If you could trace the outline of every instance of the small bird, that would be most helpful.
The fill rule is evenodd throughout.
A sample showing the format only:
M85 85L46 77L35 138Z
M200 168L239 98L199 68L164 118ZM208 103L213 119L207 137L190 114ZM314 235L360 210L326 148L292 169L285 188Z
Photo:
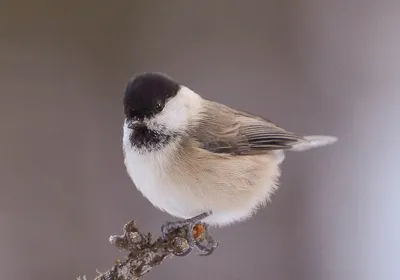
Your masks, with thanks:
M303 136L287 131L268 120L258 116L228 107L222 104L203 98L193 90L162 73L146 72L134 76L127 84L123 98L124 116L122 145L126 170L138 190L157 208L181 220L173 222L169 221L163 224L162 231L164 239L172 231L186 226L189 248L180 255L187 255L193 248L197 248L201 255L210 255L219 244L207 235L207 244L201 244L195 236L196 228L202 228L208 233L208 226L224 226L250 218L260 207L265 205L277 188L280 175L280 166L285 157L285 151L302 151L334 143L338 138L331 136Z

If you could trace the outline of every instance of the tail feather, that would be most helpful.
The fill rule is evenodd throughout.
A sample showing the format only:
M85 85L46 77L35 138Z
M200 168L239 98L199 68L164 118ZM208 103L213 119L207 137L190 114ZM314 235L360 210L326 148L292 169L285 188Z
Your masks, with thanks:
M309 135L303 137L304 141L300 141L293 145L293 147L289 150L292 151L296 151L296 152L308 150L313 148L320 147L328 145L335 143L338 139L338 138L333 136L315 135Z

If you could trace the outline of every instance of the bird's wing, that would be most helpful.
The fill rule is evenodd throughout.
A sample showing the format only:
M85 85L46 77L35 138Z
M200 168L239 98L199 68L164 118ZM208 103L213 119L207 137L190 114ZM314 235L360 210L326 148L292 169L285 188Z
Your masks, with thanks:
M297 143L305 139L281 128L269 121L254 115L233 109L215 102L207 101L205 104L205 110L202 117L191 136L197 140L200 147L211 152L218 153L238 155L250 155L263 154L271 150L291 149Z

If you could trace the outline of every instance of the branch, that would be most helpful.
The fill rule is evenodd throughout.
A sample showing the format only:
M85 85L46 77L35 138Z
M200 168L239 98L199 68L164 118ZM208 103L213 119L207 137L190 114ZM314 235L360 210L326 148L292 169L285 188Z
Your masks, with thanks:
M187 250L189 246L188 242L184 237L186 234L186 228L179 229L168 235L167 241L160 237L154 242L151 241L151 233L146 234L139 232L135 221L130 221L123 227L123 235L119 236L117 235L111 236L109 240L111 244L115 245L118 249L128 251L129 254L126 260L122 262L118 262L110 269L104 273L99 274L94 280L137 280L156 266L161 264L165 259L170 258L175 254L179 254Z

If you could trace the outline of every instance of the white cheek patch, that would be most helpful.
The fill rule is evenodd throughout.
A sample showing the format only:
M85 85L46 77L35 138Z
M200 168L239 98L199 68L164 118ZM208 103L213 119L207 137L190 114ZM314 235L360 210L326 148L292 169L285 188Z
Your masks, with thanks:
M152 119L151 122L157 125L163 126L171 130L183 130L187 128L190 120L201 110L201 97L187 87L182 86L175 97L172 98L167 102L163 111Z

